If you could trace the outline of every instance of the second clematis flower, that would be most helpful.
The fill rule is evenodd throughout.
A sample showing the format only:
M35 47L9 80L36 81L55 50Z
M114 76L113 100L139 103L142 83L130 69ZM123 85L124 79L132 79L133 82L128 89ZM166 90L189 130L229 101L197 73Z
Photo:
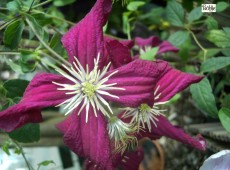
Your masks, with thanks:
M62 69L57 67L56 71L61 75L46 73L40 73L35 76L27 88L20 103L0 112L0 129L9 132L30 122L42 122L41 109L50 106L63 106L68 116L65 120L56 126L64 135L64 141L67 146L78 155L86 158L85 165L86 169L113 169L119 167L126 169L136 169L143 156L142 151L131 152L127 152L127 147L132 144L136 147L137 141L140 137L148 136L152 138L156 138L164 135L190 145L198 149L203 150L205 145L199 140L191 137L182 131L171 125L161 114L157 107L158 104L161 104L169 99L174 95L190 85L200 81L202 77L189 74L183 73L170 67L167 62L159 60L154 62L141 60L137 59L132 62L128 47L116 40L109 40L103 36L103 31L102 29L106 22L112 7L112 0L97 0L94 6L91 10L78 24L73 27L63 36L62 41L64 46L68 53L70 66L63 65ZM118 104L126 109L123 113L115 113L113 106ZM140 128L147 129L146 133L139 133ZM138 159L134 165L130 159ZM166 131L172 129L169 136Z

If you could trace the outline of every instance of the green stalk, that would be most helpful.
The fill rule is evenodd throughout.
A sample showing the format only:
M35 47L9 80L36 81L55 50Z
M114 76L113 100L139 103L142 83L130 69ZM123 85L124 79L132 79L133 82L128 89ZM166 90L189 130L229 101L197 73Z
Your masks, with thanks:
M47 43L43 41L42 37L40 37L33 25L29 20L30 19L26 18L26 21L33 32L38 39L41 43L53 56L56 60L60 61L67 66L70 65L70 64L57 53L51 48L50 48L48 44L45 44Z
M26 162L26 164L29 170L34 170L34 169L30 164L28 161L22 148L19 144L19 143L14 140L13 141L20 150L21 153L25 162Z
M203 58L204 62L206 60L207 50L202 46L193 32L187 27L186 28L192 36L194 40L199 47L204 53L204 60Z
M72 22L59 17L45 13L46 12L42 12L38 10L33 10L33 12L37 13L41 13L47 16L48 17L61 21L73 26L74 25L76 24Z
M17 52L10 52L6 51L8 52L2 51L0 51L0 55L19 55L21 53Z
M32 9L45 5L53 1L54 0L49 0L45 1L36 5L32 7Z

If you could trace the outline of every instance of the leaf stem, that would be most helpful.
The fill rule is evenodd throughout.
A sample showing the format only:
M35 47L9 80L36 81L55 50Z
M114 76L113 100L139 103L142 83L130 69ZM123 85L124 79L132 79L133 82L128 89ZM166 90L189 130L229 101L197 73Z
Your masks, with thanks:
M26 164L29 170L34 170L34 169L28 161L23 150L23 149L18 142L12 139L12 140L20 150L21 153L25 162L26 162Z
M207 50L208 49L206 49L202 46L193 32L188 28L186 28L192 36L194 40L199 47L204 53L204 60L203 58L204 62L206 60Z
M72 26L76 24L72 22L62 18L52 15L46 13L38 10L33 10L33 12L40 13L41 13L47 16L47 17L51 17L52 18L66 23Z
M53 57L58 60L62 62L63 63L68 66L69 65L71 65L57 53L51 48L50 48L48 44L45 44L47 43L43 41L42 37L40 37L33 25L27 17L26 20L26 21L33 32L38 39L45 48L51 53L52 53Z
M17 19L18 18L13 18L7 21L1 25L0 26L0 30L4 29L4 28Z
M45 1L36 5L32 7L32 9L45 5L53 1L54 0L49 0Z
M4 51L0 51L0 55L19 55L21 53L17 52L14 52Z

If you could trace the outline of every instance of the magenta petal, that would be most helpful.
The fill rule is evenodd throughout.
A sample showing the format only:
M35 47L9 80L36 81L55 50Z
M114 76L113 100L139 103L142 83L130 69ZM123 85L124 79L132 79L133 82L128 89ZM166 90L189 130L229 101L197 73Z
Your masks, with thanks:
M113 68L117 68L128 63L132 61L132 59L131 57L129 48L126 46L125 46L118 41L116 40L111 40L107 42L107 50L109 57L110 60Z
M135 38L135 44L139 46L140 48L144 48L146 46L155 47L159 45L161 41L160 40L159 38L155 36L150 36L152 37L146 38L147 39L141 38L139 37Z
M159 88L157 94L161 93L160 97L154 102L163 102L168 100L173 97L173 96L186 88L190 85L194 83L196 83L202 80L203 77L202 76L198 76L191 74L182 72L178 70L174 69L169 66L168 65L168 70L166 74L163 75L157 83L155 87L155 91L158 86Z
M159 54L167 52L178 52L179 50L179 49L175 47L170 43L168 41L164 41L159 45L159 49L157 53L158 54Z
M104 36L104 41L107 42L111 41L112 40L117 40L118 41L123 45L129 48L130 50L134 45L134 41L132 40L121 40L115 39L111 37L107 36Z
M157 127L156 127L153 123L151 132L147 131L146 132L142 132L141 137L145 137L145 136L149 137L153 140L157 139L163 136L176 140L182 143L190 146L200 150L205 150L206 148L206 143L202 136L200 135L199 135L195 138L192 137L185 133L183 129L174 126L163 116L159 116L157 117L158 121L156 121Z
M74 62L74 56L76 56L85 69L87 63L88 64L90 70L92 69L94 65L94 61L93 59L97 57L97 56L99 52L102 59L104 55L103 52L104 48L103 35L103 31L102 29L106 22L110 11L112 6L112 1L110 0L97 0L94 6L88 14L77 24L73 27L63 36L62 41L63 44L68 54L70 63Z
M148 101L153 99L153 89L158 80L167 70L167 62L161 61L160 60L153 62L142 60L137 59L135 60L130 63L115 70L113 70L107 73L106 76L117 70L119 71L111 77L109 79L105 84L116 83L116 87L124 88L126 90L113 90L107 91L110 93L115 95L119 97L120 98L115 98L108 96L104 96L105 99L112 101L118 102L127 106L136 107L138 107L141 103L148 102Z
M96 169L112 169L112 160L110 159L111 155L110 145L110 141L107 130L106 122L101 112L98 111L96 118L92 108L90 105L89 114L89 119L86 124L85 118L86 120L85 108L78 117L78 109L75 109L73 113L65 120L57 125L57 127L64 135L64 143L74 152L81 157L85 157L88 162L85 163L85 165L88 169L92 169L95 165Z
M120 167L124 170L138 170L139 168L139 166L144 157L144 154L143 149L139 148L136 151L132 152L127 152L124 156L120 164Z
M53 84L52 81L55 81L61 83L65 83L66 81L63 77L52 74L44 73L40 73L42 74L37 74L30 83L25 92L21 101L17 104L1 112L0 113L0 129L2 129L7 132L11 131L17 128L22 126L27 123L31 122L33 123L42 121L42 118L40 109L50 106L54 106L64 101L66 97L65 93L62 91L58 91L57 89L57 85Z

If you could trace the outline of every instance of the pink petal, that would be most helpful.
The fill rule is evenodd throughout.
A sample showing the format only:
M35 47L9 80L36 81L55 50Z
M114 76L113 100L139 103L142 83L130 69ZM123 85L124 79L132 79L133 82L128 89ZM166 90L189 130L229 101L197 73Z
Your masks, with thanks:
M185 133L183 129L174 126L163 116L159 116L157 117L158 121L156 121L157 127L156 127L153 123L151 132L150 133L147 129L145 132L141 132L141 136L138 137L149 137L153 140L157 139L163 136L176 140L182 143L190 146L195 148L199 150L205 150L206 148L206 143L202 136L200 135L199 135L195 138L192 137Z
M203 76L198 76L191 74L182 72L178 70L174 69L169 66L168 65L167 71L159 80L156 85L154 91L159 87L157 94L161 94L160 97L154 102L163 102L168 100L174 96L176 94L183 90L189 86L194 83L196 83L202 80Z
M94 65L94 61L93 59L97 57L97 56L99 52L101 57L103 60L104 54L103 49L104 51L103 31L102 29L106 22L110 11L112 6L112 1L110 0L97 0L94 6L88 14L77 24L73 27L63 36L62 41L63 44L68 54L70 63L74 62L74 56L76 56L85 69L87 63L88 64L90 70L92 69Z
M136 107L143 103L154 100L153 99L153 90L155 86L155 85L161 77L165 72L168 66L167 62L161 61L160 60L153 62L142 60L136 59L136 60L130 63L115 70L109 72L104 76L107 76L113 72L117 70L119 71L111 77L109 79L106 83L107 84L113 83L117 83L116 87L124 88L126 90L115 90L107 91L110 93L115 95L119 97L120 98L114 98L109 96L105 96L103 97L107 100L118 102L125 105L132 107Z
M128 47L123 45L123 44L116 40L111 40L106 42L107 46L106 45L107 49L108 55L111 62L113 68L117 68L128 63L132 61L132 60L129 48Z
M127 152L124 156L120 164L120 167L124 170L138 170L139 168L139 166L144 157L144 154L143 149L139 148L136 151L132 152Z
M179 49L175 47L170 43L168 41L164 41L159 45L159 49L157 53L158 54L159 54L167 52L178 52L179 50Z
M61 103L62 102L66 99L66 94L62 91L58 91L57 89L57 85L56 85L51 82L53 81L61 83L66 83L66 81L63 77L52 74L44 73L40 73L42 74L37 74L30 83L27 88L25 92L21 101L17 104L1 112L0 113L0 129L2 129L7 132L9 132L30 122L34 123L42 121L41 110L43 108L51 106L54 106Z
M104 41L107 42L111 41L112 40L117 40L118 41L123 45L129 48L130 50L134 45L134 41L132 40L121 40L115 39L111 37L107 36L104 36Z
M74 152L81 157L85 157L87 161L84 165L90 169L94 168L97 169L112 169L112 160L110 159L111 155L110 145L110 141L107 130L106 122L101 112L99 110L96 118L92 108L90 105L89 112L89 119L87 124L85 120L86 114L85 108L78 117L78 109L75 109L73 113L65 120L57 125L57 127L64 135L64 143Z
M155 47L159 45L161 41L160 40L159 38L155 36L151 36L151 37L144 39L146 38L141 38L139 37L135 38L135 44L139 46L140 48L144 48L146 46Z

